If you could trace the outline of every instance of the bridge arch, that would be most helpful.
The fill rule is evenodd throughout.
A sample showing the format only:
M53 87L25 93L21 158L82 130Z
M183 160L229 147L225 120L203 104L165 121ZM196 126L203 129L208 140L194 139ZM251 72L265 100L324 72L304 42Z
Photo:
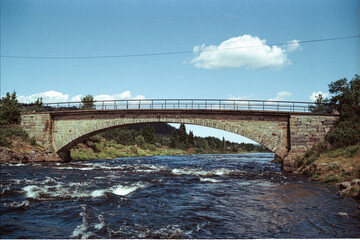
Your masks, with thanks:
M62 157L69 157L69 150L78 143L95 134L114 128L120 127L120 126L144 123L180 123L189 124L213 128L230 132L246 137L266 147L279 156L284 158L288 151L287 146L287 138L286 121L258 121L241 119L233 120L222 120L207 118L197 118L186 116L171 118L168 116L165 118L158 117L152 118L141 118L133 116L109 119L84 119L75 121L63 120L58 119L54 121L53 134L53 142L54 150Z

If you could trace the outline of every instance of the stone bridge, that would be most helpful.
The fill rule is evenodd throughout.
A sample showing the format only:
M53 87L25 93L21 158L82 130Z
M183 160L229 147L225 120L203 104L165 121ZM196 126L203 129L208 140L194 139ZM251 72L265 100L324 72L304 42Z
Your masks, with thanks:
M125 110L93 110L61 111L26 114L21 115L21 124L23 129L40 144L58 154L64 161L70 161L70 149L80 142L99 132L125 125L141 123L180 123L204 126L224 130L241 135L257 142L271 150L283 160L283 170L288 171L292 170L296 160L315 144L324 139L339 117L335 115L325 115L308 113L290 112L262 111L227 110L212 110L156 109L129 109Z

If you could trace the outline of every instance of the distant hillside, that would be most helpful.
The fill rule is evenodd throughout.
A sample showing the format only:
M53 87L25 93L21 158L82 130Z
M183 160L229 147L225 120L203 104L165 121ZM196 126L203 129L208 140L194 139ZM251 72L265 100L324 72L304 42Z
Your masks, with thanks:
M176 131L176 128L166 123L152 123L144 124L146 123L142 123L140 124L136 124L123 127L126 128L130 130L140 131L141 130L147 125L149 125L155 130L155 134L166 135L170 136L175 129Z

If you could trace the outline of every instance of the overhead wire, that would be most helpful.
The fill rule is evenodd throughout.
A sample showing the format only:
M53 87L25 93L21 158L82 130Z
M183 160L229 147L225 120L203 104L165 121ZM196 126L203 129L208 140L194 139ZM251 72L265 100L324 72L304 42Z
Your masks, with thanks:
M188 50L186 51L160 52L154 53L129 54L119 55L108 55L86 56L33 56L11 55L0 55L1 58L26 59L91 59L114 58L121 58L140 57L159 56L170 55L187 54L197 52L193 50ZM356 38L360 38L360 34L355 36L350 36L338 37L319 39L297 41L287 42L282 43L268 44L268 46L279 46L283 45L302 44L321 42L339 40L349 39ZM252 46L245 46L228 48L216 49L205 49L199 50L203 52L218 51L229 50L240 49L253 48L262 47L259 45Z

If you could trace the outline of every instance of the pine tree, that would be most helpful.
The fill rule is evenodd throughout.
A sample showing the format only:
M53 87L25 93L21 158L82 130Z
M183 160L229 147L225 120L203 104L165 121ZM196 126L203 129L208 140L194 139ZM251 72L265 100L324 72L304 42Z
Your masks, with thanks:
M226 146L226 142L224 136L222 139L222 150L224 150L225 152Z
M15 91L10 95L9 91L5 94L7 95L1 99L0 106L0 123L3 124L14 124L19 123L20 119L20 107L18 101L16 97L16 93Z
M182 144L185 144L186 146L187 142L187 135L185 126L182 122L180 125L179 131L178 142Z
M178 131L174 130L170 138L170 140L169 147L172 148L176 148L178 140L177 132Z
M189 146L194 146L195 145L194 140L194 136L192 131L190 131L188 137L188 142Z
M155 131L153 127L148 124L143 128L142 132L142 136L144 137L145 142L151 144L155 144Z

